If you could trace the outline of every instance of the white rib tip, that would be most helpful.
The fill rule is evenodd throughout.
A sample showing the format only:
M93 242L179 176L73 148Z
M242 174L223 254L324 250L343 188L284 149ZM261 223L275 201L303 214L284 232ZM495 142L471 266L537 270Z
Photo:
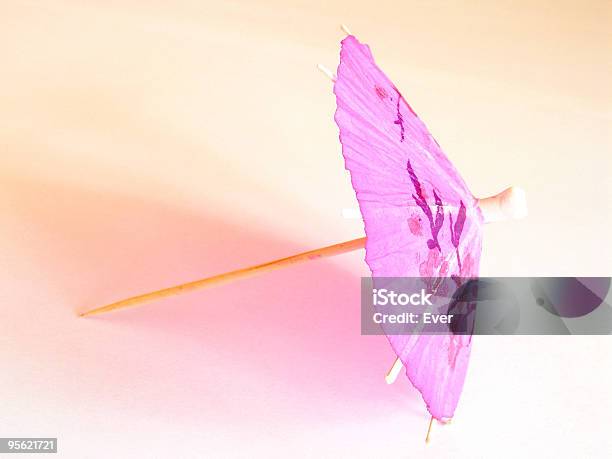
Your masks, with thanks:
M392 367L389 371L385 377L385 380L387 384L393 384L396 380L400 372L403 367L403 365L402 361L398 358L397 358L394 363Z
M518 187L510 187L498 194L487 198L479 199L478 204L481 210L486 223L496 222L511 219L520 219L528 216L527 200L525 191Z
M393 384L397 378L397 377L392 378L389 374L385 376L385 382L389 385Z
M525 218L528 214L528 210L526 192L522 188L513 186L504 191L502 197L500 205L503 212L511 219L520 219Z
M317 64L317 68L328 77L331 81L335 82L336 80L336 75L329 69L323 65L321 64Z
M346 34L347 35L352 35L351 31L350 30L345 24L341 24L341 28Z

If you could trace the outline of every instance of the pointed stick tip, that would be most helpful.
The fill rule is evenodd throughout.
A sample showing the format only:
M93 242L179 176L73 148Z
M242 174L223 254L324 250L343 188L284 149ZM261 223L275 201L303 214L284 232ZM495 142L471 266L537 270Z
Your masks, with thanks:
M113 304L82 311L78 313L78 317L82 318L83 317L88 317L102 313L111 311L115 309L116 307L115 308L116 303L113 303Z

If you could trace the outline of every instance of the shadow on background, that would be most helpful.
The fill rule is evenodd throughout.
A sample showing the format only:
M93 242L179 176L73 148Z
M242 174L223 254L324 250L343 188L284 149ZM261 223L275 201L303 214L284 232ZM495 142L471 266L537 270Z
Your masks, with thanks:
M387 416L391 413L426 416L419 394L405 381L390 387L384 383L384 374L395 359L385 338L360 336L360 279L327 260L313 262L201 292L196 292L96 318L78 319L75 312L137 294L311 249L256 229L260 225L251 221L230 221L215 217L204 201L198 213L138 198L92 191L58 183L4 179L4 239L11 241L13 258L21 260L15 272L23 284L34 271L48 288L38 298L21 298L22 302L2 305L3 315L15 320L36 314L43 321L26 333L7 330L9 340L26 352L37 371L55 383L54 396L76 405L92 397L116 405L115 409L130 409L147 414L188 420L194 418L235 422L277 422L361 416Z

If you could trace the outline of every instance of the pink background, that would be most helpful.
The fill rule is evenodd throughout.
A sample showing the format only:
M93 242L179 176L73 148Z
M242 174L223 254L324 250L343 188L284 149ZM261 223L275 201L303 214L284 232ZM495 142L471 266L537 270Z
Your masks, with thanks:
M420 397L404 378L388 387L382 377L395 359L384 337L364 337L359 334L359 276L368 274L360 252L98 318L78 319L76 312L127 296L364 235L361 221L342 219L340 210L357 205L340 154L331 85L314 67L320 62L336 68L340 35L338 24L343 21L367 44L479 196L495 193L513 183L528 190L530 218L486 228L482 273L488 275L610 275L610 73L610 2L391 2L318 4L311 2L78 2L66 1L3 1L0 34L0 436L57 436L62 457L243 457L247 456L374 457L514 457L527 448L544 456L602 456L612 448L609 432L612 408L609 339L592 337L476 337L463 396L452 425L434 428L431 446L423 443L428 417Z

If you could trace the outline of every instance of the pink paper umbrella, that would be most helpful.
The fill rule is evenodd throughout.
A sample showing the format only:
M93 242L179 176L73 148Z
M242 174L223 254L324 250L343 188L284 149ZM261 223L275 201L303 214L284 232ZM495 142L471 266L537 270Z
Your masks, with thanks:
M375 277L472 277L478 274L483 223L524 216L526 209L524 195L519 189L510 188L495 196L478 200L471 194L463 180L424 125L393 84L376 65L368 47L350 35L343 40L337 79L327 71L335 80L334 90L337 100L335 119L340 129L340 139L346 167L349 171L365 225L366 237L340 243L265 263L139 295L81 313L88 316L135 306L158 299L234 281L300 263L366 248L366 261ZM463 387L470 353L471 335L392 335L387 337L398 358L387 378L389 382L404 365L409 379L420 392L433 419L444 420L453 416Z
M374 277L477 277L481 250L483 216L476 199L426 127L390 80L376 65L368 46L362 44L350 34L343 40L336 82L334 86L337 102L336 121L339 127L343 153L364 221L366 236L366 260ZM408 378L421 393L431 415L438 420L452 418L464 384L471 346L471 335L389 335L388 339L394 351L405 367Z

